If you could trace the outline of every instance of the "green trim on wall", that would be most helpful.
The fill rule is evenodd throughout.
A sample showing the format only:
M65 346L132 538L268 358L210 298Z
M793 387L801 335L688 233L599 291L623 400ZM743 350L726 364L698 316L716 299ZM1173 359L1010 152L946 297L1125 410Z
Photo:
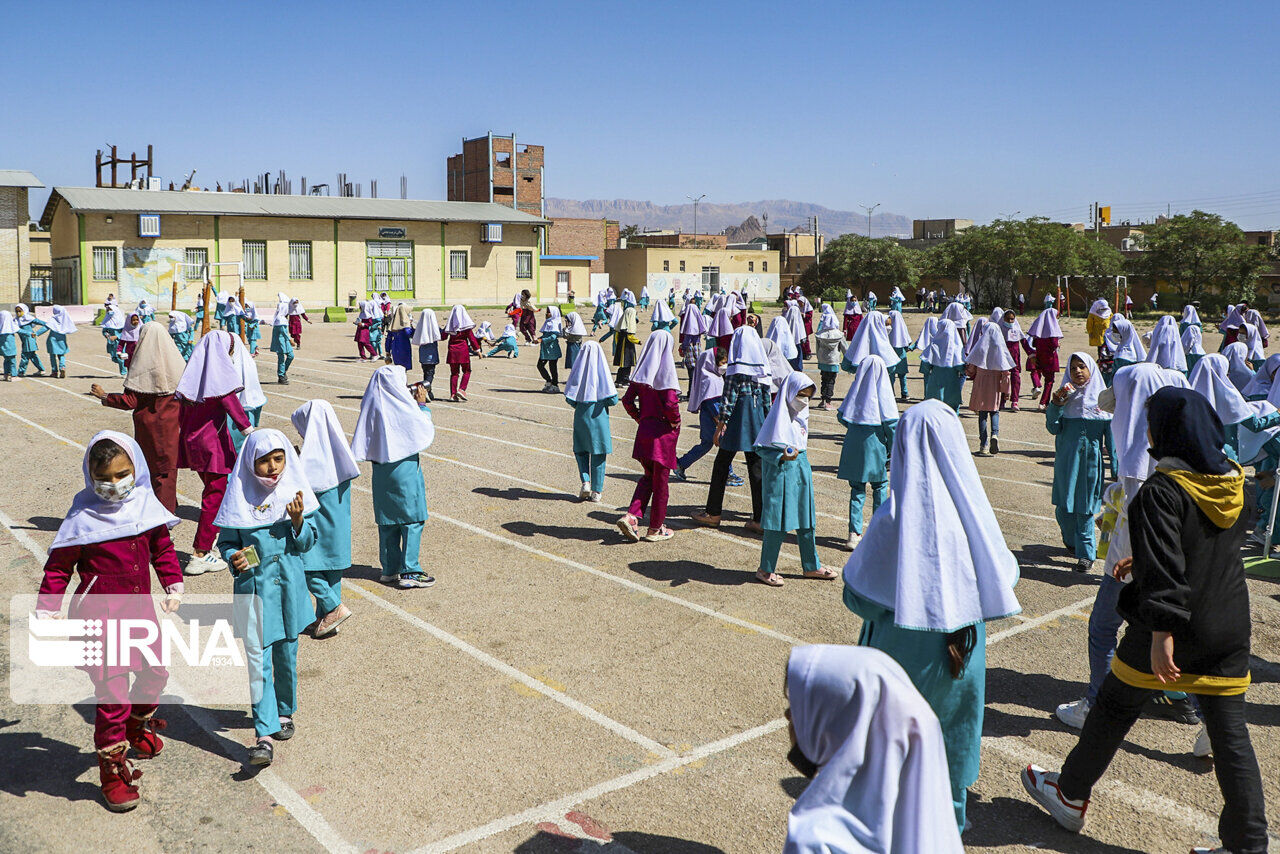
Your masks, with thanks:
M215 265L219 265L221 260L220 253L220 216L216 214L213 218L214 222L214 259ZM215 275L217 282L215 287L220 293L221 287L221 266L215 266ZM240 285L243 286L243 278Z
M334 306L342 306L340 298L339 283L338 261L339 255L338 249L339 233L339 219L335 218L333 222L333 247L334 269L333 277L334 283Z
M89 278L92 273L92 265L87 253L85 217L84 213L77 213L80 262L81 293L80 300L81 304L88 304Z
M447 259L446 242L446 224L442 221L440 224L441 269L441 282L440 301L442 305L446 304Z

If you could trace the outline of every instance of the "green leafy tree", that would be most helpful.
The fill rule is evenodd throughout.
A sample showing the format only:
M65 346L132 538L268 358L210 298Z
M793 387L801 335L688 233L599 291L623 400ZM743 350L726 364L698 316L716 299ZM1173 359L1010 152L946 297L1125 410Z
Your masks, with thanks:
M829 242L823 250L820 263L812 265L799 278L800 287L810 296L818 295L830 301L844 300L846 288L853 290L858 297L865 296L866 291L877 285L890 288L897 286L906 291L914 286L919 274L914 253L904 248L894 238L873 238L848 233Z
M1255 298L1258 278L1272 264L1265 247L1248 245L1240 228L1218 215L1197 210L1188 215L1178 215L1145 229L1139 243L1142 253L1133 266L1134 272L1153 281L1164 281L1175 287L1185 303L1198 300L1215 291L1233 302Z

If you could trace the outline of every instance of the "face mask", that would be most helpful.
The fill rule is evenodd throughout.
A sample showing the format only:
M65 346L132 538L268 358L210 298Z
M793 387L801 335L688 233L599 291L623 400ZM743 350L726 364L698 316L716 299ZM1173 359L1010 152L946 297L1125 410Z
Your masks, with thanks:
M128 498L135 487L135 478L132 474L116 482L102 481L93 481L93 490L98 497L106 501L116 503L121 502Z
M721 376L725 376L727 369L727 364L717 365L717 373Z
M278 474L273 476L268 477L260 476L255 474L254 477L263 487L269 490L274 490L278 483L281 475Z

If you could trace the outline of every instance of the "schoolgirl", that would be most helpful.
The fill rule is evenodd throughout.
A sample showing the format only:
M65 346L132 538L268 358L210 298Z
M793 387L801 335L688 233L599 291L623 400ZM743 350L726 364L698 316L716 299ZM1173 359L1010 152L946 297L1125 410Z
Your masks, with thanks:
M523 289L520 294L520 307L519 330L523 335L526 343L534 343L536 319L536 308L531 293L528 289ZM634 303L634 296L631 301Z
M724 375L728 356L727 351L716 348L702 351L698 358L696 372L691 380L688 398L687 411L699 416L699 442L678 459L671 478L685 482L689 468L713 448L724 385Z
M1202 324L1199 317L1197 307L1193 304L1188 304L1184 306L1179 324L1179 335L1183 334L1191 327L1201 328Z
M283 385L289 385L287 373L294 358L294 346L288 331L291 320L287 303L282 305L278 304L272 323L272 335L269 350L277 354L277 383Z
M1193 371L1197 363L1202 359L1205 354L1202 337L1202 330L1200 324L1193 324L1187 326L1180 336L1180 341L1189 371Z
M55 305L52 308L52 317L48 325L48 333L46 339L46 347L50 360L50 376L57 378L66 378L65 357L69 350L67 342L67 336L77 331L76 324L72 321L68 312L63 306Z
M786 308L785 316L793 331L795 344L800 353L801 363L797 370L803 370L803 360L812 356L807 330L799 304L793 303ZM746 318L744 310L742 317L744 322Z
M0 310L0 355L3 359L3 380L8 383L15 378L16 370L16 361L19 350L17 338L18 324L12 313L7 310Z
M220 529L218 547L233 573L233 591L240 598L234 611L238 635L243 639L249 671L256 742L248 751L249 765L270 766L274 757L274 742L292 739L297 728L294 719L297 707L297 638L312 621L305 574L307 554L317 543L318 533L314 518L319 504L293 447L281 431L269 428L256 431L248 438L230 476L215 522Z
M898 662L938 716L944 734L956 825L964 829L967 789L978 779L986 681L986 622L1011 616L1021 610L1013 591L1019 575L1017 560L1007 547L975 467L958 417L941 402L929 400L912 407L901 416L892 449L891 498L873 517L864 537L844 568L845 605L864 620L858 644L883 650Z
M184 361L189 360L193 350L193 334L195 323L189 315L179 310L169 311L168 320L168 332Z
M571 370L581 348L583 340L587 337L586 327L577 312L569 312L564 318L565 356L564 366L566 371Z
M139 300L136 308L136 312L139 316L142 322L145 323L155 319L155 310L145 298Z
M907 384L908 363L905 355L910 349L912 342L907 325L900 310L892 310L889 315L889 323L888 336L890 346L899 357L899 361L889 373L892 384L895 378L900 385L902 400L909 399ZM895 292L900 292L895 287Z
M820 379L820 403L817 408L824 411L829 410L831 402L834 397L836 382L844 352L847 348L845 339L833 310L829 304L823 303L815 337L816 353Z
M1045 308L1029 327L1026 334L1031 341L1035 354L1035 365L1031 372L1031 376L1035 389L1040 391L1039 411L1045 411L1053 391L1053 384L1059 368L1058 350L1063 334L1058 321L1058 311L1054 308Z
M426 401L425 389L419 386L410 394L404 369L397 365L379 367L371 377L364 393L351 445L355 460L372 462L372 484L374 518L379 530L381 571L380 582L405 589L431 587L436 580L420 566L419 557L424 524L429 519L424 478L419 456L433 442L435 430Z
M119 339L125 367L129 366L136 348L141 329L141 320L137 313L129 314L127 322L121 331Z
M864 318L848 347L841 365L846 372L856 372L857 367L865 356L871 354L878 355L889 369L895 368L902 358L890 343L885 323L885 314L877 312L870 312Z
M372 300L364 300L359 303L359 312L355 322L356 328L354 339L357 345L359 359L363 362L371 361L377 356L377 351L373 344L373 324L378 323L374 315L375 309Z
M1241 428L1248 432L1261 433L1280 425L1280 414L1260 414L1231 382L1228 376L1229 365L1226 358L1220 354L1210 354L1203 357L1190 372L1190 387L1207 399L1223 424L1224 440L1224 450L1230 458L1248 464L1253 460L1241 460L1240 450Z
M213 321L223 331L227 331L228 322L226 308L230 295L224 293L214 292L215 306Z
M899 415L890 377L880 356L869 354L863 361L837 413L837 420L846 428L836 477L850 484L848 534L845 549L851 551L857 547L864 529L863 510L867 485L871 487L873 515L888 497L888 463Z
M475 333L478 341L483 345L490 345L494 344L496 340L494 337L491 322L483 319L478 326Z
M723 304L723 298L712 315L710 322L706 327L705 334L708 339L707 347L713 346L727 349L735 331L735 327L732 321L732 313L729 307Z
M618 402L617 392L602 348L599 343L592 340L584 343L566 380L564 393L567 402L574 409L572 439L573 451L580 476L579 499L599 504L604 486L606 459L612 448L609 409Z
M1099 298L1092 303L1086 319L1086 330L1090 346L1095 348L1099 357L1103 356L1105 345L1105 337L1108 330L1112 311L1106 299Z
M939 399L958 413L966 367L963 343L953 321L944 318L940 321L926 348L921 353L922 372L925 376L925 399Z
M129 618L150 624L158 631L154 609L143 597L151 592L151 568L167 595L162 610L173 613L180 602L184 585L169 530L180 521L158 501L151 489L146 460L139 446L125 434L103 430L91 438L83 460L84 489L77 493L50 546L36 608L40 614L59 614L73 571L80 575L67 616L72 619ZM111 662L83 667L93 683L96 706L93 742L97 752L101 792L107 808L116 813L136 808L140 799L136 781L142 774L132 768L128 754L131 749L138 758L151 759L163 750L163 740L156 734L166 723L154 716L169 674L162 665L148 663L145 655L134 655L132 667Z
M654 331L662 330L673 331L677 323L677 319L669 306L663 301L659 300L654 304L654 308L651 317L651 329Z
M504 353L510 358L518 358L519 354L519 346L517 338L517 331L514 324L508 323L504 328L502 335L497 341L495 346L487 353L487 357L493 357L500 353Z
M868 314L874 313L878 302L876 292L868 290L866 293L865 303Z
M968 341L972 319L972 315L965 307L958 297L955 301L949 302L940 319L952 321L963 343Z
M626 538L633 542L641 540L639 525L647 507L649 511L649 527L643 538L650 542L670 540L675 534L665 524L669 492L669 473L677 466L676 449L680 427L679 389L674 357L674 340L666 330L651 332L644 346L631 382L621 400L624 409L638 424L632 455L643 467L644 473L637 483L628 512L616 523Z
M245 344L237 337L233 337L234 352L232 358L239 375L242 387L238 396L251 424L255 429L260 423L262 410L266 402L266 398L261 386L256 366ZM228 428L235 448L238 454L247 435L238 430L233 422L228 420Z
M182 405L174 395L184 374L185 363L162 324L151 322L144 325L139 337L139 343L125 380L123 393L109 395L95 382L89 391L107 407L131 412L134 428L134 437L146 460L151 479L150 486L160 503L171 512L177 512L177 475L179 466Z
M1257 367L1251 378L1241 391L1247 400L1256 400L1269 398L1274 387L1277 373L1280 369L1280 353L1270 357ZM1239 349L1235 348L1233 354L1239 354ZM1238 340L1237 344L1245 345ZM1229 357L1229 369L1231 358Z
M399 302L395 307L387 325L386 362L399 365L408 371L413 366L413 352L411 340L414 331L412 315L408 306Z
M466 391L471 373L471 355L484 359L484 355L474 334L474 323L463 305L457 303L452 309L443 331L448 338L446 362L450 367L450 377L451 399L456 402L467 400Z
M614 336L613 355L613 364L617 371L615 382L618 386L626 385L636 361L636 344L640 343L637 334L638 324L633 294L628 290L623 292L623 299L613 306L610 317L610 330L601 337L601 343L610 337Z
M843 332L847 341L852 341L863 315L862 309L859 301L854 298L851 290L847 290L845 303L843 311Z
M313 324L302 305L300 299L294 298L289 301L288 314L288 330L294 348L301 348L302 323Z
M1253 395L1244 393L1254 378L1255 372L1248 364L1246 358L1247 351L1244 344L1240 342L1235 342L1222 349L1221 353L1228 361L1228 378L1248 399ZM1264 388L1260 398L1265 398L1268 390Z
M1112 375L1122 368L1146 360L1146 350L1136 330L1130 321L1122 315L1113 314L1109 330L1106 337L1106 346L1113 359Z
M241 336L241 321L244 311L234 295L228 295L222 308L223 314L223 329L234 336Z
M1094 520L1100 509L1105 486L1104 453L1114 460L1111 432L1111 415L1098 407L1098 396L1105 388L1105 382L1095 360L1085 352L1075 352L1069 358L1062 382L1051 398L1046 414L1046 430L1055 437L1054 472L1051 498L1063 543L1076 560L1076 571L1086 572L1091 569L1097 553Z
M794 330L786 316L780 316L772 319L766 338L777 346L783 358L789 365L793 371L803 371L802 357L799 349L796 344Z
M1024 350L1029 353L1034 352L1020 326L1016 314L1012 309L1002 313L998 323L1008 351L1014 365L1010 375L1010 390L1008 398L1011 402L1011 411L1017 413L1020 409L1019 403L1021 386L1022 356Z
M1266 358L1264 339L1258 327L1251 323L1246 322L1240 329L1242 338L1246 348L1248 361L1256 370Z
M197 293L196 299L194 316L197 327L202 324L205 316L205 300L204 291L202 290ZM107 314L110 314L110 302L106 307Z
M383 314L376 297L371 297L366 303L366 307L360 316L368 322L369 344L373 351L372 359L379 357L382 353L383 347Z
M894 286L890 296L890 308L891 312L901 312L905 298L902 292L898 286Z
M14 312L18 327L17 335L21 353L18 369L18 376L25 376L27 365L32 362L36 369L35 376L44 376L44 367L39 356L38 340L40 335L49 332L49 327L42 321L38 320L25 304L18 303ZM132 323L136 315L130 318ZM136 343L136 332L133 339Z
M613 292L609 289L602 289L596 296L594 304L594 310L592 318L592 326L591 333L594 335L601 325L605 325L608 318L608 306Z
M969 408L978 414L979 442L978 455L999 454L999 421L1001 402L1010 394L1010 374L1014 368L1014 363L1008 352L1002 331L996 323L987 323L980 335L975 335L975 342L966 359L966 374L972 381L970 393ZM990 439L986 430L990 421Z
M304 441L298 458L308 484L316 495L318 508L312 518L317 530L317 544L306 553L305 575L308 589L315 599L315 623L312 629L312 637L319 640L337 634L339 625L352 616L352 612L341 600L341 582L344 572L351 567L352 520L349 482L359 476L358 465L331 404L326 400L318 399L304 403L291 414L291 423Z
M638 308L643 309L649 306L651 299L647 285L642 287L638 304Z
M922 354L929 344L938 327L939 319L935 317L930 317L926 319L921 331L910 348ZM919 363L921 375L927 380L929 366L922 358Z
M1242 327L1245 322L1242 309L1235 305L1228 305L1223 321L1219 325L1219 331L1224 335L1219 350L1220 352L1233 343L1237 341Z
M438 347L441 337L437 317L432 309L427 308L422 310L410 341L411 345L417 346L418 360L422 370L424 387L429 401L435 399L432 389L435 373L440 360ZM511 333L514 344L514 328Z
M563 323L558 306L551 305L546 308L546 316L536 341L540 346L539 358L537 368L545 382L541 391L559 393L558 361L563 354L559 341L563 334Z
M1158 320L1151 334L1150 345L1145 361L1153 362L1165 368L1186 374L1188 370L1187 363L1177 328L1176 322L1172 316L1166 315Z

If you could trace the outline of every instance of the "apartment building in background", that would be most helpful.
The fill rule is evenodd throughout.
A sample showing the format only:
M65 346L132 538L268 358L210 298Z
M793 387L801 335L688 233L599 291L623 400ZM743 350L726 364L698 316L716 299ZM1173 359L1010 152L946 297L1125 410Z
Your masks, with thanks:
M544 189L544 146L518 143L514 133L504 136L489 132L486 136L463 140L461 152L447 159L447 197L448 201L495 203L541 218L545 216Z
M28 204L29 190L43 188L43 184L30 171L0 169L0 303L14 303L30 299L31 258Z

